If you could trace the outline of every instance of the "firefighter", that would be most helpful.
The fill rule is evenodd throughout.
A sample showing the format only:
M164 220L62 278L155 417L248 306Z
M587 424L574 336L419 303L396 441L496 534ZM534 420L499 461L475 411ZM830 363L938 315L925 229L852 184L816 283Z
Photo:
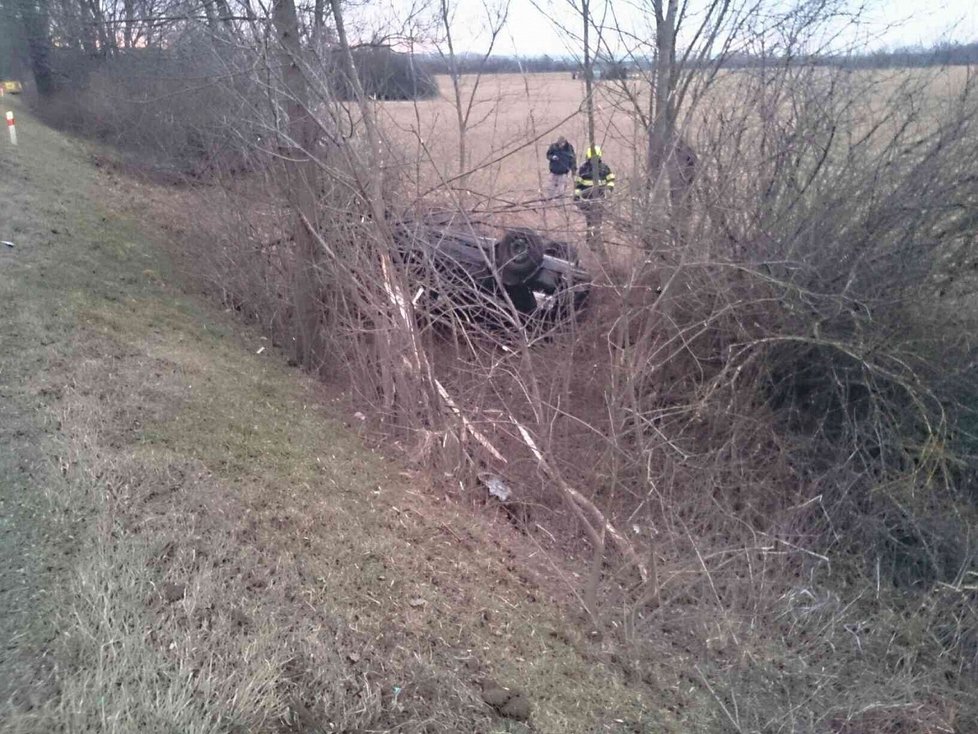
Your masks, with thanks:
M615 175L603 160L600 145L587 148L586 159L579 169L575 183L575 190L574 195L576 203L590 202L603 197L614 189L615 181ZM597 182L594 173L595 166L597 166Z
M574 200L576 205L583 213L587 227L587 235L590 242L597 234L603 217L603 198L614 190L615 176L610 167L604 163L600 146L588 147L586 154L586 159L579 169L575 183Z

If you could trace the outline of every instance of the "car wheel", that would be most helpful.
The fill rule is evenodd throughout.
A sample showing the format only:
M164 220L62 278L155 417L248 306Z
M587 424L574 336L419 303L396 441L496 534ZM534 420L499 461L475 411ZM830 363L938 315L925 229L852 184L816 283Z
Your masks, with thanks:
M541 238L533 231L526 229L514 229L506 232L503 238L498 241L495 246L496 264L500 277L505 286L516 286L524 283L533 277L539 270L543 263L544 247Z

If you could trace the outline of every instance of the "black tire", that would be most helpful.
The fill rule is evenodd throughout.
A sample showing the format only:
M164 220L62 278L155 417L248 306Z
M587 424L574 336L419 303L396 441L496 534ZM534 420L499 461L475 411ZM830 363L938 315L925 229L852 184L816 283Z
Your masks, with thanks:
M495 245L496 265L502 283L507 286L518 286L530 280L539 270L543 263L544 247L542 239L532 230L520 228L509 230Z

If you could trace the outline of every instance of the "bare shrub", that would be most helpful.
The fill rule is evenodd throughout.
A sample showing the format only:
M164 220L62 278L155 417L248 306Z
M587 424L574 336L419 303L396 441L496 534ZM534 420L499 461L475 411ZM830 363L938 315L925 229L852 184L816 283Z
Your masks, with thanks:
M62 80L58 92L44 102L40 112L52 124L130 151L138 152L148 164L186 174L209 174L216 165L246 169L262 146L261 134L267 127L267 111L256 107L258 79L252 78L241 65L250 60L232 48L213 44L205 34L190 28L166 49L136 48L119 52L109 57L95 59L65 48L54 57Z
M386 100L413 100L433 97L438 94L438 87L434 78L407 54L396 52L387 46L367 46L354 49L354 58L361 86L365 94L375 99ZM342 68L338 53L335 49L327 52L327 62L335 68L331 71L334 93L343 100L355 100L355 90Z

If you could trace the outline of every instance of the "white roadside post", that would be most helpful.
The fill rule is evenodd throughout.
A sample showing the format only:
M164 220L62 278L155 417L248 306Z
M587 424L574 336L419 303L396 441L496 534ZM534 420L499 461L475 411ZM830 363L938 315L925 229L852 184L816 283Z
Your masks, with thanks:
M14 115L12 111L6 111L6 117L7 125L9 133L11 145L17 145L17 139Z

